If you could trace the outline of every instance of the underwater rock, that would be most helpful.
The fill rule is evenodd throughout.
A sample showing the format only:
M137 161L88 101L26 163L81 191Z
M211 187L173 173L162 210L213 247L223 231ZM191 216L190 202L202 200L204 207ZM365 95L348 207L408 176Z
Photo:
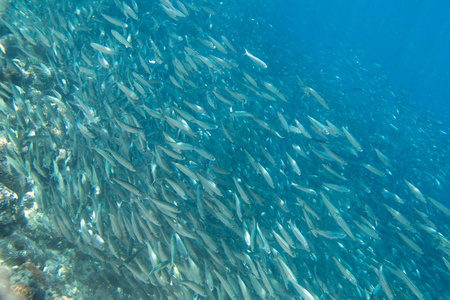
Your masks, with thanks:
M16 227L21 224L23 225L26 221L24 217L23 209L20 205L20 201L15 194L0 184L0 237L6 236L12 233ZM4 178L1 175L3 174L0 174L0 178Z

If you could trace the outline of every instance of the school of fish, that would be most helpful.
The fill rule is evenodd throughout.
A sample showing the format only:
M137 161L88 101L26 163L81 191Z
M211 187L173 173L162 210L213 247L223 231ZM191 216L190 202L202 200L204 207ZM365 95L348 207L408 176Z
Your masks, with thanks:
M242 41L220 29L221 16L233 12L221 3L205 0L152 0L142 4L135 0L73 1L29 1L13 1L1 17L0 57L3 76L0 86L1 125L9 145L6 157L8 164L32 184L38 208L47 218L47 227L116 273L121 283L142 299L334 299L448 299L450 292L450 266L449 209L445 202L446 170L422 176L420 157L413 161L415 171L401 172L402 154L394 154L398 136L410 132L393 106L390 119L373 121L373 129L359 130L365 121L355 113L346 115L344 107L330 95L325 96L304 70L288 80L270 75L271 61L257 43ZM415 143L410 152L426 143L426 138ZM19 74L19 80L4 74ZM381 134L376 127L390 129Z

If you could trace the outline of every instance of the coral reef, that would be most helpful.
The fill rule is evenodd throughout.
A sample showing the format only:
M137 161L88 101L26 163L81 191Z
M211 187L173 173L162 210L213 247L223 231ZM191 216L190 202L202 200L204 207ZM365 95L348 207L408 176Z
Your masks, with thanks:
M5 187L0 186L0 218L2 226L1 230L3 234L0 238L0 300L76 299L131 299L127 292L128 288L122 285L120 280L109 271L110 267L94 262L92 258L82 253L75 244L68 243L53 230L50 224L45 223L42 213L37 211L34 197L32 193L28 193L19 201L16 195ZM21 213L12 213L16 211Z

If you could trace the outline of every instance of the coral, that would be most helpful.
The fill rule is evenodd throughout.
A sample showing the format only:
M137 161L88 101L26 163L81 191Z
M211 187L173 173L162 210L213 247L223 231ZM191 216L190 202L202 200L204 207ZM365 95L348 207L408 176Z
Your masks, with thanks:
M31 274L33 278L41 287L45 287L46 283L46 280L45 275L39 267L34 264L30 262L25 262L21 267L21 269L25 269Z
M12 192L5 188L0 185L0 237L10 235L19 225L27 223L24 217L23 209L20 204L20 200ZM3 180L3 176L0 170L0 179Z
M12 284L9 289L11 294L21 296L21 298L25 300L29 300L33 299L34 295L34 293L33 289L28 286L25 285L25 284L18 282Z
M0 135L1 139L0 146L0 183L7 187L17 195L17 199L20 199L26 191L30 189L30 185L26 183L26 182L19 173L7 165L4 153L6 153L6 148L8 144L4 142L5 140L1 136L4 134Z

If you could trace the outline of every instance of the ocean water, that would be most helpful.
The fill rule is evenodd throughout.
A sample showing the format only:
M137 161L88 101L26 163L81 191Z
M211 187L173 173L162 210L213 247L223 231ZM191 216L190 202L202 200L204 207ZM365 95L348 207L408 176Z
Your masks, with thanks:
M2 84L1 122L7 141L6 162L32 185L37 209L44 216L46 227L55 237L64 239L115 276L122 289L138 298L187 299L202 297L210 299L449 299L450 245L449 122L446 95L446 21L443 10L425 3L377 3L297 1L84 1L47 2L37 1L11 2L2 18Z
M380 68L379 76L387 76L386 84L396 87L396 96L407 96L408 102L417 109L429 111L435 120L444 123L447 129L450 123L450 98L447 86L450 79L450 59L449 55L450 45L448 37L450 33L450 24L447 13L450 5L444 1L431 2L425 1L387 1L369 2L347 1L271 1L261 4L250 2L252 6L247 12L249 17L260 17L273 26L287 45L287 51L301 51L306 47L303 53L313 57L320 55L321 63L333 65L333 60L340 59L335 55L342 55L341 59L352 60L352 54L367 68L376 65ZM346 53L341 53L342 46L346 48Z

